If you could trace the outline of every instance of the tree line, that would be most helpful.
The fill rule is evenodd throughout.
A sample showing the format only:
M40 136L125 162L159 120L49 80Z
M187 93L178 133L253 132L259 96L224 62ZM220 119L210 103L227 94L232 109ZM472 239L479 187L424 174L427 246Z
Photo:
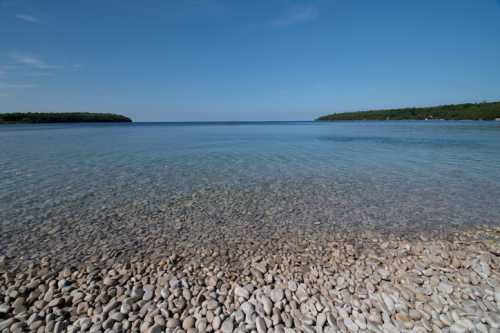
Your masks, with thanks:
M0 112L0 123L67 123L90 122L131 122L132 120L126 116L109 113L7 113L1 114Z
M456 120L491 120L500 119L500 102L485 102L481 103L472 103L448 105L429 107L390 109L338 113L322 116L315 120L324 121L355 120L429 120L433 119Z

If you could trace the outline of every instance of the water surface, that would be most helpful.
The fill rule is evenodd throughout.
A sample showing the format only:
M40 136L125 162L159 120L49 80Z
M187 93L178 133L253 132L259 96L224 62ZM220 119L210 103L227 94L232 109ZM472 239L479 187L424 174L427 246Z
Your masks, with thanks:
M90 211L141 200L169 200L177 195L220 188L257 193L262 200L266 200L266 187L285 192L293 187L293 201L305 202L313 197L311 188L324 187L324 200L310 210L322 211L321 205L337 205L336 211L346 210L331 219L354 219L356 212L381 225L396 220L437 225L495 223L500 222L500 123L463 121L386 121L382 122L347 122L325 123L312 122L224 123L164 123L0 125L0 217L3 223L19 223L39 217L40 223L66 209L75 215L80 210Z

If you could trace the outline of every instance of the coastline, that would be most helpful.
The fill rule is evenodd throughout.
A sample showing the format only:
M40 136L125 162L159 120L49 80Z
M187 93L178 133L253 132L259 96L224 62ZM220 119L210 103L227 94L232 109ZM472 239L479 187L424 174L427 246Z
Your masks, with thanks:
M0 203L0 332L124 332L237 333L430 332L494 332L500 328L500 293L499 266L500 222L497 133L491 125L451 127L451 132L444 126L311 126L244 127L128 126L103 130L100 126L65 127L56 131L3 131L7 151ZM178 145L172 152L165 149Z

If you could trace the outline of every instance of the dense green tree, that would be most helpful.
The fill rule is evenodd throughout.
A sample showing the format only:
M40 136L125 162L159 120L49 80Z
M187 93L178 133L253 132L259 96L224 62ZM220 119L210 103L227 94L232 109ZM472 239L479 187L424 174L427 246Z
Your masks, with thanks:
M0 112L0 123L67 123L90 122L131 122L131 119L122 115L103 113L7 113L1 114Z
M412 108L391 109L341 113L332 114L320 117L316 120L323 121L356 120L419 120L434 119L457 120L494 120L500 118L500 102L492 102L488 103L473 103L450 105L445 105L432 107Z

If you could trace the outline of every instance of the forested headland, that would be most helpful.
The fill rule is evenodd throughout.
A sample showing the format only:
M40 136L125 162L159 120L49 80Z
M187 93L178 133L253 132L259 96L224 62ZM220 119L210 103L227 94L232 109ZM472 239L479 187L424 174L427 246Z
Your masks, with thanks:
M417 107L394 109L386 109L354 112L336 113L319 117L318 121L365 120L429 120L433 119L454 120L491 120L500 119L500 102L486 102L482 103L474 103L434 106L435 107Z
M122 115L107 113L4 113L0 113L0 124L32 123L70 123L93 122L133 122L130 118Z

